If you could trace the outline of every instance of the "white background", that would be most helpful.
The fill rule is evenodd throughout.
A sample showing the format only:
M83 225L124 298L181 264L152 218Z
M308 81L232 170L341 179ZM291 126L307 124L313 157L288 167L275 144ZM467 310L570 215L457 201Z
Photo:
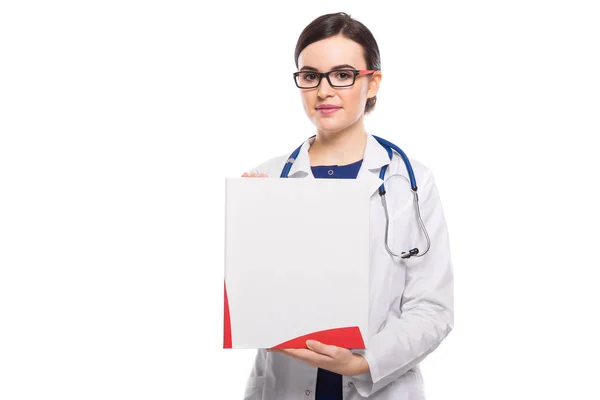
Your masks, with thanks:
M434 171L449 226L456 280L456 327L445 342L422 363L428 399L599 399L597 380L599 348L598 308L598 136L600 132L600 27L596 1L320 2L276 2L120 1L93 2L5 1L0 8L0 399L240 399L255 351L222 351L224 177L236 176L273 156L290 152L315 131L303 112L299 94L292 81L294 47L301 30L320 14L344 10L368 26L379 42L383 77L376 110L367 120L367 130L394 142Z

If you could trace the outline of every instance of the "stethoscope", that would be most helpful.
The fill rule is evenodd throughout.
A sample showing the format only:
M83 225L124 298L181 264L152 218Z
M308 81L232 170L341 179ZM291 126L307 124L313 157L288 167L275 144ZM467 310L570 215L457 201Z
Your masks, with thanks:
M388 141L379 137L372 135L384 148L388 153L391 162L394 150L402 157L409 175L411 190L414 196L413 201L420 226L427 240L427 247L423 253L419 254L419 250L415 247L407 252L402 252L399 254L394 253L390 248L388 244L389 215L385 196L386 192L384 184L379 187L379 191L385 211L386 220L385 237L385 245L389 254L396 257L407 258L414 256L421 257L427 253L430 247L430 239L421 217L418 201L417 186L412 166L407 156L399 147ZM302 147L301 144L290 156L283 168L280 178L287 178L292 166ZM379 177L383 180L389 164L382 166ZM401 175L393 175L392 177L397 176L407 179Z

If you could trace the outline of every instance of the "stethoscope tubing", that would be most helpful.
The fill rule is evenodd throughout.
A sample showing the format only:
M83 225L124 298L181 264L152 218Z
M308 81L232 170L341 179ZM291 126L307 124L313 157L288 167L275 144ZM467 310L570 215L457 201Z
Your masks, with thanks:
M402 252L399 254L394 253L389 246L388 242L389 222L389 213L385 196L386 192L384 182L379 188L379 193L381 197L385 212L386 219L385 238L385 247L389 254L395 257L399 257L404 259L412 257L421 257L429 251L430 247L430 238L421 217L418 201L418 189L413 169L411 164L405 153L396 145L380 137L372 135L384 148L387 152L391 162L393 155L393 151L396 151L402 158L406 167L410 181L410 188L413 194L413 201L421 230L423 231L427 241L427 246L424 252L419 252L419 248L414 248L406 252ZM290 170L302 147L302 144L290 155L281 172L280 178L287 178ZM382 166L379 177L383 182L388 165Z

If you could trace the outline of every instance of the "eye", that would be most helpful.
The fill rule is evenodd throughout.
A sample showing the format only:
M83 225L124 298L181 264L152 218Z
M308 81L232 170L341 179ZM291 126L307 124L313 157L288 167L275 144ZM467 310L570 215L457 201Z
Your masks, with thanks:
M352 72L350 71L337 71L337 73L335 75L336 78L340 80L347 80L352 78Z
M300 77L303 81L310 82L315 80L316 78L316 74L314 73L302 73L301 72Z

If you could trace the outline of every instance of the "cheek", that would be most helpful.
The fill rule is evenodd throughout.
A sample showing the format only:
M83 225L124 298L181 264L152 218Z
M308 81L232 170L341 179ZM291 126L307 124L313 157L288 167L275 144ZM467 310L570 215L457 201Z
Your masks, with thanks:
M311 98L310 94L306 93L307 92L302 92L301 95L302 103L306 112L309 112L310 108L311 109L313 102L313 101Z
M308 92L302 94L302 101L305 114L309 120L314 122L319 117L318 113L315 109L317 102L318 102L314 94Z
M347 107L346 108L354 114L360 112L364 108L364 104L366 101L366 91L359 87L357 87L353 90L347 92L343 100Z

